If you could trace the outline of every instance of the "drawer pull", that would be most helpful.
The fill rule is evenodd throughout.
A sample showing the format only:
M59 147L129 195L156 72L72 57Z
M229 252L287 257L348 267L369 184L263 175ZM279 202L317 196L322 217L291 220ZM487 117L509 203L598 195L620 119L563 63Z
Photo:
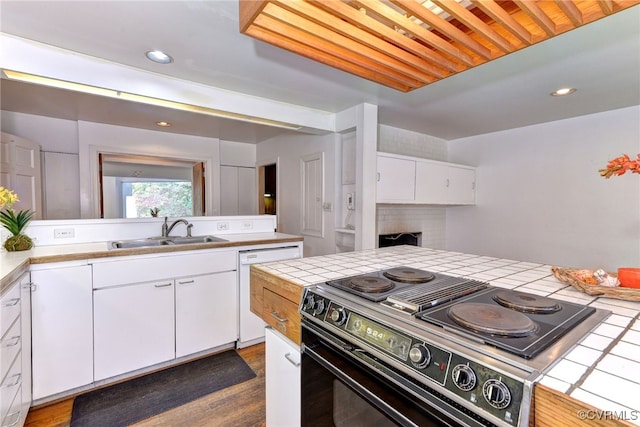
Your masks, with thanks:
M170 281L169 283L163 284L155 284L154 286L157 288L168 287L172 285L172 284Z
M20 303L20 298L13 298L9 300L3 305L6 307L11 307L16 305Z
M298 367L300 366L300 362L296 361L291 355L291 353L286 353L284 356L288 361L296 367Z
M7 347L7 348L15 346L19 344L20 342L21 337L19 336L15 336L10 338L3 344Z
M21 381L21 373L18 373L11 376L15 378L14 382L10 384L5 384L4 387L9 388L18 385Z
M272 313L271 311L271 316L275 318L278 322L287 322L288 320L287 318L283 318L279 317L279 313L277 311L273 311Z
M195 280L189 280L185 281L179 281L178 283L182 285L185 284L190 284L195 282Z

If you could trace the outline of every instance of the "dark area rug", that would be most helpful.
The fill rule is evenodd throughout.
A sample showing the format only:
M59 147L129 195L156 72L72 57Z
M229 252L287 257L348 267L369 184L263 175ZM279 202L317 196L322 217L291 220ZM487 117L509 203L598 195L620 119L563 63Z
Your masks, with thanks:
M107 427L126 426L182 405L211 393L256 377L255 373L235 351L231 350L147 375L78 396L74 401L71 422L71 427Z

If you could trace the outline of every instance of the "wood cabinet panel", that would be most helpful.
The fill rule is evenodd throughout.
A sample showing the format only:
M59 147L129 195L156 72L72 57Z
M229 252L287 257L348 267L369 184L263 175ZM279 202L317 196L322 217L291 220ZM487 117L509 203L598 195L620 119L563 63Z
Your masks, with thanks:
M269 289L264 289L264 307L262 316L266 323L299 345L301 341L301 335L300 316L298 312L298 305L278 294L273 292Z

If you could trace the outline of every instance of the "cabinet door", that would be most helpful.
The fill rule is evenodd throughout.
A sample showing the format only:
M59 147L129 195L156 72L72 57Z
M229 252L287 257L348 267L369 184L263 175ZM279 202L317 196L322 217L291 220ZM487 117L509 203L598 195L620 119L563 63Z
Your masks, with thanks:
M31 277L34 287L32 294L32 350L33 396L34 400L89 384L93 381L93 336L91 267L87 265L37 270L31 271Z
M449 167L443 164L417 161L416 164L416 202L428 204L443 204L447 203L448 197L448 175Z
M256 168L238 167L238 215L257 215L257 202L256 177Z
M380 203L407 202L412 202L415 197L416 161L411 160L401 159L382 156L377 156L377 193L376 200Z
M180 357L225 344L232 343L238 339L238 306L237 271L230 271L187 278L176 279L176 357Z
M173 359L175 355L174 326L174 280L161 281L100 289L94 291L95 379L97 381Z
M238 168L234 166L220 166L220 215L238 215L238 203L239 193L238 172Z
M447 202L450 204L475 204L475 170L472 169L450 166L448 172L449 178L448 197Z
M299 348L276 333L271 328L267 328L265 332L266 348L265 353L266 385L266 425L275 427L280 426L296 427L300 425L300 398L301 380L300 363L301 357Z

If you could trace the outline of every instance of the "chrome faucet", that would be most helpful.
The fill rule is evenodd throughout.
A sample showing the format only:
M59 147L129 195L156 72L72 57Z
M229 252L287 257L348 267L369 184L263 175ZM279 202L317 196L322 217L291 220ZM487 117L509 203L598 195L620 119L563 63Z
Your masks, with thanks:
M162 226L162 237L169 237L170 233L177 224L181 223L185 224L185 225L187 229L187 233L186 237L191 237L191 230L194 224L190 224L187 220L183 219L178 219L176 220L170 225L167 224L168 217L165 217L165 220L163 225Z

